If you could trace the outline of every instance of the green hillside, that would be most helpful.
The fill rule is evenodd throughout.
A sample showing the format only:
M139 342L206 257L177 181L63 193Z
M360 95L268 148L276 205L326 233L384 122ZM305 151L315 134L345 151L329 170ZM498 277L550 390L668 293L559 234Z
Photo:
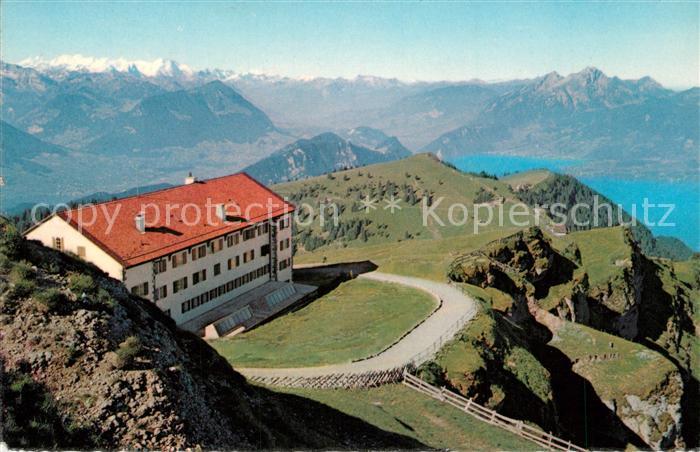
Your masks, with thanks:
M609 204L613 208L609 219L606 208L601 206L598 211L599 225L593 224L596 213L583 209L577 212L577 222L569 214L566 220L566 226L569 231L586 230L595 227L611 227L630 222L632 217L611 200L582 183L572 176L553 173L546 170L536 170L512 175L504 179L516 194L518 198L532 206L561 204L567 206L566 212L570 212L575 204L580 203L592 206L596 205L594 199L598 196L598 205ZM652 233L645 225L639 223L631 227L635 238L640 244L643 251L650 256L663 257L678 260L687 260L695 253L682 241L672 237L654 237ZM581 224L587 222L592 223L588 225Z
M529 421L583 445L602 447L666 447L697 443L692 401L696 393L697 307L700 273L696 264L647 257L635 240L639 235L620 227L607 227L553 235L546 216L540 229L513 225L506 216L504 221L474 229L474 203L487 202L497 211L501 204L506 209L522 199L534 204L544 200L555 201L571 196L579 201L591 200L594 192L576 180L541 171L516 174L501 181L461 172L429 155L417 155L401 161L367 167L277 186L278 190L303 209L335 203L340 213L338 227L320 226L318 215L299 218L313 224L296 228L297 263L329 263L370 260L383 271L444 281L447 277L460 284L463 289L483 301L481 314L418 373L436 383L445 385L513 417ZM434 212L444 220L452 203L468 206L469 218L463 226L441 225L432 218L423 226L423 210L442 198ZM392 215L380 201L376 209L362 210L364 198L388 199L393 194L403 208ZM529 208L526 217L534 225L537 212ZM654 243L647 229L641 247ZM654 408L639 411L635 399ZM637 373L644 377L644 384L634 384Z
M300 221L311 225L298 227L296 263L333 262L370 259L385 271L443 279L452 250L467 247L476 248L496 238L520 229L511 223L507 214L508 208L516 202L507 185L499 181L461 172L441 162L430 154L421 154L399 161L333 173L329 175L275 186L277 192L287 197L298 206L311 206L314 211L314 216L307 216L308 207L301 207ZM501 205L505 213L501 226L495 218L493 224L478 227L475 235L475 198L486 192L493 195L492 207L495 216ZM468 215L464 224L456 225L449 221L450 205L466 206ZM325 209L325 227L320 225L319 206L323 204L337 206L339 222L337 228L332 225L332 208ZM386 204L393 194L400 208L391 213ZM368 198L377 200L375 208L363 209L362 201ZM457 224L464 217L460 208L454 208L452 217ZM479 208L480 221L484 222L487 218L486 206ZM425 227L423 213L433 207L437 219L427 214ZM534 216L528 211L518 221L533 220Z
M520 451L537 450L536 445L509 432L475 419L469 415L453 407L416 392L402 385L389 385L365 390L321 390L289 389L284 391L317 401L344 413L353 416L387 431L411 437L432 448L442 450L516 450Z

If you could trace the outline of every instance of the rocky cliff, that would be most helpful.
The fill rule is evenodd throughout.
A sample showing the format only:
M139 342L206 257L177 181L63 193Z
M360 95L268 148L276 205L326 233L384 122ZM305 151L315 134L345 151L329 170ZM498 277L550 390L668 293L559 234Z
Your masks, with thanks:
M22 240L10 226L2 224L0 234L0 363L2 367L2 440L13 447L36 448L112 448L182 449L195 447L229 449L273 448L413 448L422 446L411 439L383 431L312 401L251 386L220 356L202 340L177 328L172 321L151 303L130 295L123 286L82 261Z
M548 417L555 416L558 427L573 437L600 447L623 447L628 444L657 448L680 447L697 442L697 417L696 408L697 380L692 371L698 342L693 301L700 285L691 277L689 282L680 281L670 261L649 258L643 254L629 232L618 229L588 231L553 240L534 228L488 244L479 250L458 257L450 267L448 276L486 301L484 309L497 308L491 315L495 318L504 316L524 331L519 342L545 371L541 376L549 375L552 402ZM502 356L510 347L498 342L470 341L483 356ZM442 371L449 377L460 366L461 358L441 360ZM607 431L608 435L591 435L578 427L589 422ZM531 412L532 403L514 408L522 418L538 422ZM470 369L462 381L474 381L484 364ZM511 390L532 393L534 388L525 385ZM465 392L485 391L472 385ZM589 387L589 393L581 395L581 386ZM505 393L505 400L516 395ZM587 415L573 413L579 409Z

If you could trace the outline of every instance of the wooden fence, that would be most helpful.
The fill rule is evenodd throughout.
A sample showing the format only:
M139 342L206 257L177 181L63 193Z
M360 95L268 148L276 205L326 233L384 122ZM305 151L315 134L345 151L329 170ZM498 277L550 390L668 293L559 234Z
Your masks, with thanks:
M438 388L429 384L405 371L403 378L403 384L415 390L452 406L471 415L480 420L509 431L540 446L550 450L569 451L586 451L586 450L567 441L517 420L504 416L469 399L443 388Z
M340 373L315 376L268 376L252 375L246 377L251 381L262 384L272 386L298 388L325 389L341 388L346 389L375 387L387 384L400 382L403 378L404 373L407 369L407 365L395 368L386 370L370 371L362 373Z

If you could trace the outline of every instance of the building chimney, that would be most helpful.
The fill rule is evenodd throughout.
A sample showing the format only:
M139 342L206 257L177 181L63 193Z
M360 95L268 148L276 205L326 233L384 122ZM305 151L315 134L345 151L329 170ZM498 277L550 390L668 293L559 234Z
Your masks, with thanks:
M195 183L197 180L197 178L191 174L193 173L191 172L190 171L188 175L185 179L185 185L187 185Z
M137 214L134 218L135 224L135 226L137 230L140 234L144 234L146 229L145 224L145 216L143 213L139 213L141 214Z
M215 211L216 215L221 221L226 222L227 220L227 216L225 206L225 204L217 204L215 207Z

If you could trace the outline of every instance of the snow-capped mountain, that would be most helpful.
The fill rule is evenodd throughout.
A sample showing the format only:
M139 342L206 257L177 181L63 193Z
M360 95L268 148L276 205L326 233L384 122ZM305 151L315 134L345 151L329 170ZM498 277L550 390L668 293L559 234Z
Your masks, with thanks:
M35 69L39 71L56 75L71 72L79 72L100 73L113 71L120 72L126 72L147 77L165 76L170 77L193 77L196 71L186 65L168 59L158 58L151 61L143 60L130 60L123 58L113 58L84 56L79 54L62 55L49 59L41 57L33 57L20 61L18 65Z

